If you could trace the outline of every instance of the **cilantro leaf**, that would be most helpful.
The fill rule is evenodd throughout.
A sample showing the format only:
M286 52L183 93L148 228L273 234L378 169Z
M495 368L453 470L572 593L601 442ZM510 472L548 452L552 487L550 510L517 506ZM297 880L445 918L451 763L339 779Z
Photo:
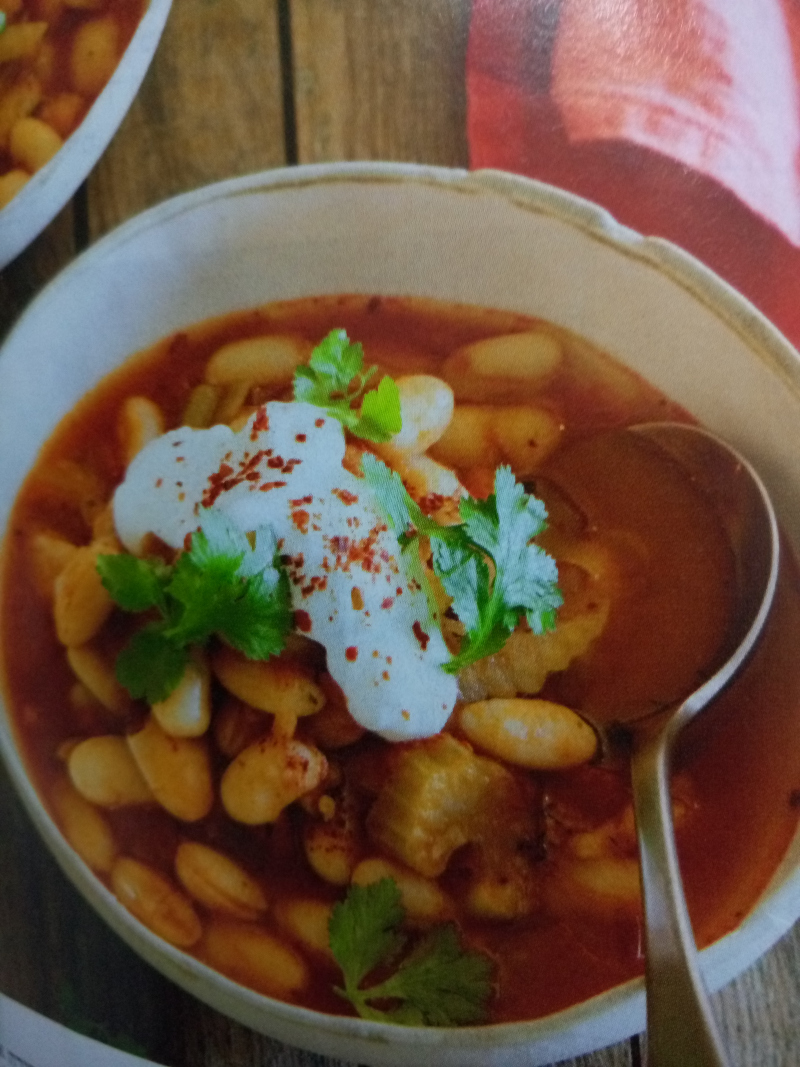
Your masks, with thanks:
M356 436L377 442L386 442L401 429L400 398L396 383L387 375L381 380L377 388L365 393L367 384L377 371L375 367L363 369L363 349L360 343L351 343L345 331L338 329L330 332L313 351L308 365L296 368L294 382L294 399L318 406ZM360 411L353 406L360 398L361 405Z
M334 907L329 926L330 947L343 972L345 987L336 991L350 1001L363 1018L405 1025L455 1026L483 1021L487 1002L491 992L492 963L482 954L463 951L453 924L435 927L396 963L405 946L406 940L400 929L404 916L400 891L393 879L387 878L368 886L351 886L345 899ZM376 968L387 969L394 966L394 970L385 979L365 988L360 985ZM375 1008L374 1002L385 1004L384 1008Z
M168 566L158 558L142 559L123 553L98 556L97 567L103 585L118 605L128 612L142 612L157 606L164 607L164 588L170 573Z
M294 623L288 575L282 570L273 581L265 575L254 575L244 584L244 594L235 602L235 608L219 626L218 631L234 647L250 659L267 659L280 653L285 645L285 636L292 630Z
M444 668L454 674L469 663L498 651L524 615L534 633L539 634L555 628L555 611L564 602L557 587L558 574L556 562L532 540L546 526L546 510L542 502L527 493L515 479L510 468L504 465L495 472L495 492L484 502L465 497L459 505L463 526L470 543L483 551L494 563L494 577L490 580L488 570L478 572L476 584L462 566L439 574L444 588L454 599L454 609L468 630L460 653ZM469 622L460 615L456 602L463 606L466 599L475 604L477 611ZM434 551L434 568L442 567L441 554L437 545Z
M390 376L384 376L379 383L377 389L371 390L364 395L358 423L352 430L358 437L377 442L387 441L401 430L402 426L399 389L395 381Z
M6 27L7 19L5 12L0 11L0 34L4 31Z
M363 372L363 347L359 342L351 343L344 329L334 329L314 349L307 366L298 366L295 376L295 399L323 406L337 394L342 398L346 397L355 383L355 388L363 387L373 371Z
M402 946L403 939L398 930L404 916L399 888L393 879L386 878L367 886L352 885L344 901L334 906L329 925L329 935L331 951L342 968L347 983L355 988L382 961L392 958Z
M370 999L397 998L404 1002L400 1012L413 1011L420 1023L436 1026L464 1025L478 1021L491 988L491 963L487 957L478 953L465 953L461 947L454 924L447 924L434 928L402 961L393 975L380 985L369 990Z
M495 476L495 492L486 501L464 496L459 506L461 525L443 526L424 514L408 493L398 473L368 454L361 460L366 482L404 551L422 535L431 539L434 572L452 600L452 608L467 631L459 653L442 666L448 673L457 673L470 663L499 651L524 615L534 633L540 634L555 628L555 614L563 599L557 587L558 573L555 561L532 540L546 527L546 510L542 502L525 491L508 466L499 467Z
M222 513L215 509L201 509L199 529L192 534L190 546L171 567L157 559L141 559L123 554L98 557L98 567L103 583L116 603L126 611L137 612L154 609L161 615L138 632L117 659L117 678L135 699L145 699L151 703L165 699L181 680L191 646L204 644L216 633L251 659L264 659L281 651L293 623L288 577L277 565L277 546L274 532L266 526L249 535L242 532Z
M137 632L119 654L116 663L116 675L118 680L134 699L143 699L152 704L162 701L178 686L184 673L189 657L187 648L178 644L166 636L161 625L155 622Z

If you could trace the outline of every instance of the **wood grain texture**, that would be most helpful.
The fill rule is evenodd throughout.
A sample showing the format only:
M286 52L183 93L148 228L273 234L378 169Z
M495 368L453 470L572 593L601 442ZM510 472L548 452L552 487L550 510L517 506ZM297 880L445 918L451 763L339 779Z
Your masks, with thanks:
M132 215L167 197L214 181L284 164L285 154L277 0L175 0L159 49L135 102L89 182L89 235L93 239Z
M0 342L29 301L76 253L73 204L69 203L35 241L0 272Z
M464 68L470 7L468 0L290 0L298 160L302 163L336 160L382 159L454 166L467 166L466 115Z
M713 998L714 1008L725 1044L729 1052L732 1067L796 1067L800 1059L800 1043L797 1014L800 997L800 926L796 926L777 945L751 968Z

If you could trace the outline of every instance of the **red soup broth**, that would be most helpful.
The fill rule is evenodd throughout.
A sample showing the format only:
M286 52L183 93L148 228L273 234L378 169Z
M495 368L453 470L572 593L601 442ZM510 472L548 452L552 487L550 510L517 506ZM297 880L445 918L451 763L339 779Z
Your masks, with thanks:
M469 908L469 885L483 862L471 843L455 852L437 881L466 943L488 953L497 965L490 1021L529 1019L569 1006L643 972L641 921L636 893L608 901L594 879L597 841L629 883L636 875L625 747L614 748L614 719L680 698L693 688L723 638L731 613L729 549L709 508L686 489L686 480L621 431L626 425L665 418L691 421L690 416L658 391L577 337L546 323L515 314L408 299L342 296L279 303L204 323L167 338L102 381L55 430L20 492L5 549L2 612L5 689L18 742L32 780L57 822L65 821L56 799L65 779L64 761L76 739L139 729L147 709L134 704L116 718L80 689L55 634L51 604L32 565L31 538L44 529L77 545L90 542L90 520L125 474L118 430L121 405L128 396L148 396L163 410L166 428L176 427L211 355L227 342L271 334L290 334L312 345L336 327L363 343L366 363L394 375L424 373L451 379L458 405L490 404L500 422L522 405L546 411L558 420L559 441L535 469L514 471L548 503L554 539L590 529L615 556L615 590L604 630L568 668L549 676L540 695L566 704L609 732L605 758L568 770L542 773L511 767L523 830L515 844L530 896L516 914L497 916ZM762 893L796 830L800 789L800 578L787 545L776 600L765 634L743 673L684 736L674 779L678 845L697 940L704 945L734 928ZM174 857L181 840L206 844L238 862L274 902L301 898L329 904L344 897L346 887L326 881L312 868L303 846L309 812L296 802L270 824L248 827L229 818L218 798L205 818L183 823L154 803L102 810L119 853L141 861L175 884ZM358 856L382 856L370 835L369 811L405 745L357 732L326 754L354 786ZM480 340L530 331L542 332L561 353L551 372L533 382L507 374L474 376L455 353ZM308 961L309 979L299 991L278 994L315 1009L345 1014L350 1009L333 991L341 976L329 957L293 941L275 904L253 924L282 938ZM203 936L186 950L264 993L276 992ZM109 656L131 629L128 617L113 613L93 647ZM289 380L266 388L254 384L241 401L251 406L292 397ZM491 468L473 464L456 472L475 496L491 490ZM208 741L215 788L228 761L213 722ZM324 673L324 655L306 664L336 705L342 695ZM262 730L269 716L253 713L236 722ZM195 901L202 925L213 921L212 909ZM224 694L215 690L214 716L221 716ZM499 444L493 462L514 461ZM568 565L562 571L565 589L575 577ZM446 731L464 744L457 723ZM502 806L486 818L508 818Z

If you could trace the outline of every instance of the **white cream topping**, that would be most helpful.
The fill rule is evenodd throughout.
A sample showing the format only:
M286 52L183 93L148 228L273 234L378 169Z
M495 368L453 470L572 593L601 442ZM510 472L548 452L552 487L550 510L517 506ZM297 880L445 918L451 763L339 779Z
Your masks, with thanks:
M147 535L152 533L174 549L183 547L187 535L198 528L200 505L219 508L244 532L267 524L274 530L288 571L298 629L326 646L328 670L344 691L352 715L360 724L390 740L405 740L439 733L453 709L457 694L457 680L440 668L449 655L424 593L408 573L394 534L389 530L366 484L342 466L346 443L341 425L310 404L273 402L260 409L238 434L222 424L206 430L177 429L157 438L135 457L113 499L117 532L126 549L141 556Z

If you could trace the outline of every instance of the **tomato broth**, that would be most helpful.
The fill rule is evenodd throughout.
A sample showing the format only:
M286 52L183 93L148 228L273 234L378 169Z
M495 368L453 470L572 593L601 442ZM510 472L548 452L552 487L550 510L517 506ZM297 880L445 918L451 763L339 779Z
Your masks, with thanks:
M32 780L65 837L142 922L200 959L259 991L326 1012L347 1013L350 1006L333 990L342 980L324 936L332 904L342 899L355 872L384 871L431 904L406 910L412 936L440 921L454 921L465 944L488 955L496 969L488 1022L532 1019L581 1001L643 971L642 933L625 732L617 722L681 698L696 685L724 642L733 609L731 552L714 510L674 465L623 428L647 420L692 420L688 413L602 352L552 324L510 313L398 298L343 296L290 301L213 320L167 338L102 381L55 430L25 482L13 512L5 549L2 612L5 688L17 738ZM144 398L160 415L159 430L180 426L190 404L206 403L205 423L241 419L269 401L291 399L291 370L260 381L209 383L208 363L225 345L266 336L290 337L300 360L333 328L344 328L383 374L435 376L455 392L455 420L425 452L477 498L491 492L494 469L503 463L548 506L550 524L540 541L556 558L565 603L550 641L557 651L537 688L513 687L533 634L512 635L504 650L464 670L459 702L442 735L390 742L352 723L337 683L327 674L324 648L302 638L278 659L322 693L322 710L297 720L296 737L328 767L317 784L269 818L251 824L232 817L219 792L228 765L265 742L278 719L226 690L225 649L212 649L211 724L192 740L208 769L212 797L199 816L178 817L149 793L130 803L83 797L72 762L78 745L92 738L116 738L122 747L144 732L149 710L141 700L105 700L86 663L108 680L116 654L136 622L115 608L87 640L65 646L54 624L54 587L75 549L96 542L112 492L126 474L130 433L122 413L129 398ZM800 794L800 579L791 551L785 551L776 602L764 636L744 672L685 735L673 778L673 806L687 895L698 941L704 945L735 927L764 890L796 829ZM533 770L501 757L470 737L464 707L533 696L570 708L604 735L595 755L571 766ZM417 831L441 842L455 827L431 802L430 777L479 756L501 785L485 794L442 862L420 856L408 842ZM177 896L172 927L131 904L124 890L130 873L160 879ZM246 887L234 900L198 887L192 874L213 852L215 866ZM518 335L537 351L534 372L508 358L507 338ZM260 952L283 952L294 977L281 984L256 958ZM442 495L410 473L405 484L429 511L442 506ZM350 438L345 461L357 470L360 454ZM578 650L559 660L568 639Z

